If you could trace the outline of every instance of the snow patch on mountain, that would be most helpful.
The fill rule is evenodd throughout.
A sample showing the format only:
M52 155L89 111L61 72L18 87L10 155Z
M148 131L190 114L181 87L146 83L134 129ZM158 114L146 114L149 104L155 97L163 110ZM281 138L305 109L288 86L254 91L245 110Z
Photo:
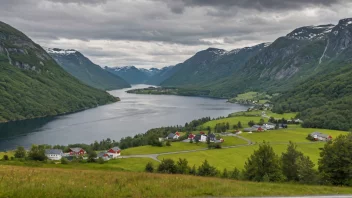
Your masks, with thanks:
M60 54L64 55L73 54L77 52L76 50L72 49L67 49L51 48L45 48L46 52L50 54Z

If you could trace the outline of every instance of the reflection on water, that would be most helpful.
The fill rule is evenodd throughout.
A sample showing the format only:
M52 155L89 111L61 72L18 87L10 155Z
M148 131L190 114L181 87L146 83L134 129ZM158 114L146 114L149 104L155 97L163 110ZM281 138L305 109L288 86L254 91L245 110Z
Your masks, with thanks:
M12 149L19 145L28 147L32 144L62 144L66 145L72 143L90 143L96 140L101 140L107 138L118 140L124 137L146 132L149 129L157 127L175 125L180 125L195 119L208 116L212 117L226 116L231 113L246 110L246 106L235 104L230 104L223 100L198 97L169 96L165 95L145 95L127 94L125 89L112 91L110 93L121 98L121 102L119 102L76 113L60 116L53 118L45 118L0 124L0 150L8 149ZM132 88L139 88L146 87L149 85L137 85Z

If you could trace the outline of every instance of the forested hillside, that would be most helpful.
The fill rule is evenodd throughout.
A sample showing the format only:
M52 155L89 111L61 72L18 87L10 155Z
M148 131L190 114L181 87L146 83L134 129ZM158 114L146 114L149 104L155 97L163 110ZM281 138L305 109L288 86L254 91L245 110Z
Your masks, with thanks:
M351 130L352 128L352 71L352 63L338 70L328 74L323 75L319 75L299 85L294 89L286 92L278 98L274 100L275 104L274 111L279 113L292 111L295 112L301 112L300 116L304 121L303 126L307 127L346 130Z
M107 71L103 69L98 65L95 64L82 54L75 50L67 50L54 48L52 49L47 49L47 51L52 58L66 71L84 83L88 85L99 89L106 90L110 90L117 89L126 88L130 87L129 83L124 80L118 76L114 75Z
M104 104L117 101L116 98L103 91L87 86L83 84L66 72L37 44L36 44L25 35L7 24L0 22L0 122L14 120L34 118L71 112L93 107Z

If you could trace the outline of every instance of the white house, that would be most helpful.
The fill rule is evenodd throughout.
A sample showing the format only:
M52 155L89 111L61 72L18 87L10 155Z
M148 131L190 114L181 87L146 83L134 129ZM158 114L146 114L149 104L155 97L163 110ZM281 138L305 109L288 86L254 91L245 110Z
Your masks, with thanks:
M164 139L169 139L170 140L174 139L175 140L179 138L180 136L181 135L177 132L175 133L171 133Z
M53 160L61 160L61 159L63 155L63 151L60 149L45 149L45 154L48 159Z
M265 125L264 123L262 127L267 130L271 130L275 129L275 125L273 124L266 123Z
M121 149L118 147L112 147L114 148L110 148L107 152L109 156L109 157L114 159L120 156L121 154Z
M97 159L101 158L105 161L111 160L110 159L110 157L108 152L101 152L97 155Z

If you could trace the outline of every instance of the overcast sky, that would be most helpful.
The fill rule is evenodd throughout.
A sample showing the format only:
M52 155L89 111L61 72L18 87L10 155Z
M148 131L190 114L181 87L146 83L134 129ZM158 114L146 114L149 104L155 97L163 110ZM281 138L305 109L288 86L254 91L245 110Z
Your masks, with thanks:
M22 31L42 46L69 49L76 49L80 51L94 62L102 66L116 66L133 65L146 68L172 65L182 62L199 51L211 47L215 47L228 50L273 41L278 37L285 35L294 29L301 26L325 24L337 24L339 19L352 17L352 1L348 0L0 0L0 20L9 24Z

